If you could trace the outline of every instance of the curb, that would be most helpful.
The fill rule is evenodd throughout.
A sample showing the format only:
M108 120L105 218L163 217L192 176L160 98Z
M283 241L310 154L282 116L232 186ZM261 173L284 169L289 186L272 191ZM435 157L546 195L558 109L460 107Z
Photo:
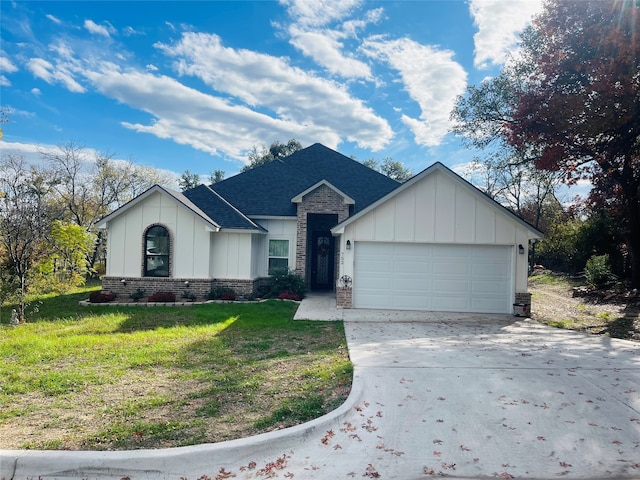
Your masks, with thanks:
M309 422L292 427L245 438L210 444L154 450L100 451L0 450L0 478L8 480L25 480L35 478L49 479L118 480L125 478L137 479L176 480L186 477L187 473L197 471L196 475L215 472L223 468L227 470L237 470L251 462L271 462L295 448L310 441L319 441L325 429L340 422L363 397L363 388L354 369L352 388L346 401L337 409Z

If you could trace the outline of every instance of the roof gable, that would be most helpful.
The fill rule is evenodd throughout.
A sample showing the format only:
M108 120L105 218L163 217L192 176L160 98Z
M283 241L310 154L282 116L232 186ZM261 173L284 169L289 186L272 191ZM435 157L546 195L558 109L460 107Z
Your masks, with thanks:
M512 221L524 227L529 233L529 239L539 239L543 237L543 233L522 219L464 179L440 162L437 162L432 165L399 186L394 190L371 204L365 209L350 217L333 228L331 233L338 234L343 233L346 226L356 221L360 218L405 190L408 189L428 176L432 175L436 172L441 172L455 183L461 186L474 197L478 199L490 207L497 210Z
M347 205L351 205L355 203L353 199L341 191L325 180L322 180L314 185L308 188L291 199L291 202L296 203L302 203L304 196L312 192L321 186L326 186L343 198L344 204Z
M109 223L132 208L138 205L155 193L159 193L172 198L181 206L189 210L193 213L209 228L213 231L219 231L221 227L216 221L211 218L187 197L181 193L155 184L147 190L96 222L97 228L106 228Z

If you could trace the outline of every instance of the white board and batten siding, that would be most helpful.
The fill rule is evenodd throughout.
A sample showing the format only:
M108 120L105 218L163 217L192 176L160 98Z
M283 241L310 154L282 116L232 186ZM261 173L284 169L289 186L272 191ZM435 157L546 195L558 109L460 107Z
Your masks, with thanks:
M530 231L486 198L440 171L434 171L416 181L346 225L341 233L341 275L350 275L353 280L353 307L358 308L380 308L507 313L511 311L515 292L527 290L527 250ZM518 254L517 245L523 245L526 254ZM345 243L349 239L353 249L345 250Z
M143 236L147 227L154 224L160 224L169 229L173 243L173 277L184 278L209 278L210 232L206 230L204 224L191 212L181 206L172 198L157 192L127 210L112 221L109 226L107 266L107 276L139 277L142 271L143 255Z
M254 278L265 277L268 275L268 266L269 260L268 256L269 240L288 240L289 244L288 261L289 269L294 270L296 265L297 217L259 217L251 219L261 226L268 232L267 235L255 235L253 254L254 256L253 266Z

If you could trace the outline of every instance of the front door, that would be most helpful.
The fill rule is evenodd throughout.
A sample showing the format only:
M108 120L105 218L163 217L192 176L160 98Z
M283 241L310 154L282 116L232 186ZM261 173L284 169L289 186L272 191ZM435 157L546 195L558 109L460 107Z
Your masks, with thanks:
M311 288L315 290L333 290L333 284L335 261L335 245L334 238L329 231L317 231L312 234L311 269Z

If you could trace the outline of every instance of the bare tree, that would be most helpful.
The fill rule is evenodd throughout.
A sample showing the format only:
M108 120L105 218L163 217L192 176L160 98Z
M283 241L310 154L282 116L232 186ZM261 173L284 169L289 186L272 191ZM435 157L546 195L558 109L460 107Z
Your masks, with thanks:
M52 190L46 172L28 166L22 155L7 155L0 163L0 241L7 258L7 268L11 276L17 279L18 287L18 315L20 322L24 322L25 316L26 297L29 276L34 265L38 260L46 255L48 247L47 236L51 229L52 222L55 217L55 210L49 200Z
M113 155L109 153L93 154L82 146L74 142L69 142L51 151L40 151L41 155L47 165L60 210L59 218L67 220L83 227L88 231L96 235L95 250L88 256L89 271L93 271L100 252L104 247L105 238L103 231L95 231L95 223L101 218L141 193L156 183L167 185L174 183L173 178L153 168L136 165L132 162L113 160Z

